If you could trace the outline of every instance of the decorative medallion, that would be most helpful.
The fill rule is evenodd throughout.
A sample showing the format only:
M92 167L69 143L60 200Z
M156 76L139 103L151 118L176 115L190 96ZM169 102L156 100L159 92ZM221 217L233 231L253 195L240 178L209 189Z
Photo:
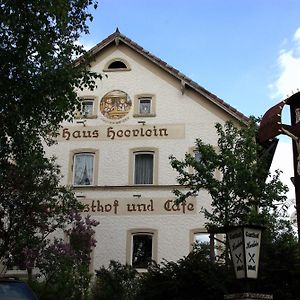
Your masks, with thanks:
M132 106L132 103L129 97L125 92L117 90L115 90L108 93L101 99L100 104L100 111L104 117L110 121L117 121L122 119L126 117L128 114Z

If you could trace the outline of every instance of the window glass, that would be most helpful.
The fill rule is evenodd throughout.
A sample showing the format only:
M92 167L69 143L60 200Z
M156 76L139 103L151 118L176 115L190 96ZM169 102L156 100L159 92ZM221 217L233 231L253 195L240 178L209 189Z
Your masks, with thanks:
M139 114L150 114L151 112L151 98L149 97L145 98L139 98Z
M135 156L134 180L135 185L136 184L153 184L153 153L136 153Z
M85 259L85 260L87 263L90 258L90 253L91 237L89 234L79 233L75 232L77 233L72 232L69 237L70 239L70 244L72 248L76 253L81 255L81 257Z
M195 233L194 236L194 242L197 243L205 243L209 244L210 242L210 238L208 233L204 233L202 232L200 233Z
M127 69L127 67L125 63L121 61L115 61L111 63L108 67L108 69Z
M194 157L197 162L200 162L202 157L201 153L197 150L194 150L193 153L194 153Z
M94 160L94 154L90 153L79 153L81 154L76 154L74 157L74 179L73 181L74 185L92 185L93 183Z
M94 105L93 100L85 100L83 101L82 102L82 112L83 116L88 117L88 116L92 116L93 114L93 107Z
M136 268L147 268L148 264L151 262L152 258L152 235L150 234L136 234L132 236L132 266Z

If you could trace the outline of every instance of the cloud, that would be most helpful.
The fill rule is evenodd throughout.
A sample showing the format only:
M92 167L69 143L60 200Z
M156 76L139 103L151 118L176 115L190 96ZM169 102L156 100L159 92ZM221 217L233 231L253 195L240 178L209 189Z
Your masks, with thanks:
M289 96L298 90L300 90L300 79L299 81L300 75L300 26L296 31L291 42L292 46L288 49L282 49L279 54L277 62L279 70L279 74L276 79L274 83L270 84L269 86L271 93L271 98L286 98L288 94Z
M95 44L91 42L83 41L82 40L81 44L86 51L90 50L91 48L95 46Z
M77 45L83 46L84 50L88 51L89 50L96 45L91 43L93 42L83 40L79 40L74 43Z

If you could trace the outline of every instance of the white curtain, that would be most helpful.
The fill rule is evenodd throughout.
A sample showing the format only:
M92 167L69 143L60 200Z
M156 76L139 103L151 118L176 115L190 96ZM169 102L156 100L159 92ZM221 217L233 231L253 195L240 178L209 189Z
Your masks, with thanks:
M86 154L77 154L75 155L74 164L74 185L92 185L93 183L93 171L94 155L85 153Z
M140 154L136 154L135 157L135 184L153 184L153 154L151 153L142 153Z

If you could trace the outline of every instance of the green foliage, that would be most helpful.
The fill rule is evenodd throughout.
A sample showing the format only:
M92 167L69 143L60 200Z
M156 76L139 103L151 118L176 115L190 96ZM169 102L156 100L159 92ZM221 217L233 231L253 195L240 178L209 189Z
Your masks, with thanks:
M127 300L140 299L136 297L139 287L139 274L134 268L129 265L123 265L115 261L111 261L108 269L102 267L96 271L97 277L93 287L93 300Z
M277 210L277 205L283 202L286 198L284 193L288 190L279 179L280 172L278 171L272 176L268 173L267 166L267 158L263 155L259 155L264 152L260 145L256 144L256 139L257 126L254 120L246 124L240 124L240 128L235 127L233 123L227 121L224 125L216 124L216 128L218 136L217 146L217 150L211 145L204 143L201 139L197 139L196 144L196 149L201 155L201 161L197 160L190 154L186 154L183 161L178 160L172 156L170 157L172 167L179 173L177 180L180 185L189 190L184 192L181 188L174 191L179 201L184 201L187 197L195 195L202 189L206 189L212 198L211 209L203 209L209 227L219 227L244 223L261 223L266 210ZM216 175L216 173L222 174L219 179ZM189 172L192 167L195 172Z
M91 252L96 243L93 237L95 232L94 229L99 223L88 216L84 218L78 214L71 214L72 227L68 231L69 237L76 236L75 241L71 241L67 243L62 240L55 239L37 253L36 265L43 280L39 285L33 282L33 286L39 296L39 299L46 300L56 299L61 300L67 299L74 300L80 299L84 300L89 298L89 290L91 278L91 274L89 270Z
M0 257L24 257L24 249L28 247L33 250L42 246L45 239L49 234L59 228L64 227L69 220L68 214L71 210L78 209L81 207L70 188L59 186L59 182L61 177L58 166L54 164L54 160L49 160L44 158L41 153L33 151L30 157L26 155L21 164L8 163L5 168L1 170L1 178L0 183L1 195L0 232L1 236L0 247Z
M68 212L80 206L69 189L59 185L61 177L58 166L50 159L44 156L44 145L54 143L52 138L63 120L70 119L79 99L75 90L86 88L92 89L96 87L96 80L101 79L101 75L90 72L88 67L91 60L77 41L81 33L88 33L87 21L91 21L90 5L98 6L95 0L25 0L19 1L9 0L0 2L0 167L0 257L22 256L21 250L27 247L35 249L44 246L43 240L57 228L63 227L68 220ZM82 54L80 61L74 59Z
M34 131L43 136L51 131L55 131L60 122L67 118L72 111L78 100L75 89L84 87L95 88L94 79L102 76L89 72L87 68L89 61L87 57L81 58L80 63L74 64L74 57L84 54L83 47L75 43L78 39L81 33L89 33L86 21L93 19L88 9L90 5L97 5L95 0L64 0L60 1L52 0L27 0L19 1L9 0L1 3L0 8L1 21L0 42L0 55L1 59L0 66L1 73L0 90L1 138L10 139L11 146L18 142L17 138L24 139Z
M217 150L199 139L196 142L196 148L201 154L201 160L197 161L192 155L187 154L182 162L171 156L171 166L179 172L178 181L187 191L182 188L175 191L179 201L184 201L188 197L196 194L203 188L212 196L211 209L202 209L207 220L206 226L210 229L232 225L252 223L265 225L266 229L263 235L260 272L259 270L259 279L248 283L251 291L274 294L274 299L282 300L300 299L300 291L299 286L300 272L298 271L300 264L298 247L294 232L284 209L285 193L287 189L279 179L280 171L271 176L268 171L268 165L269 159L260 145L256 143L256 137L257 129L256 120L252 119L248 124L241 124L239 129L230 122L225 122L224 126L217 124L216 128L218 136ZM228 285L229 291L236 292L245 292L245 281L238 280ZM220 174L219 179L216 173ZM191 168L195 171L190 172Z
M103 267L97 271L97 277L93 289L93 300L145 300L149 299L178 300L190 300L194 299L211 300L223 299L224 292L227 290L227 285L231 282L232 276L232 272L223 265L214 264L209 259L209 249L198 247L195 251L191 252L187 257L181 259L177 262L164 262L160 265L154 263L149 267L145 273L139 273L130 266L121 264L117 262L112 261L107 269Z
M198 248L198 250L193 251L186 257L181 259L177 262L165 262L160 265L154 264L148 268L148 273L143 274L141 278L141 286L140 293L137 298L143 300L152 299L189 300L194 300L198 299L205 300L214 300L223 299L225 292L226 294L228 284L232 278L232 272L223 265L212 263L209 259L209 252L207 248L205 249Z
M300 278L300 273L299 269L300 265L299 246L294 230L291 226L290 222L285 218L273 214L269 216L268 226L263 234L260 264L259 281L255 288L274 295L274 299L282 299L289 300L300 299L300 290L299 286Z
M285 220L279 221L270 216L270 226L263 234L261 261L258 279L247 283L242 280L236 280L232 269L221 263L210 262L209 253L209 247L205 244L198 244L189 255L175 262L164 262L160 264L154 263L148 267L147 272L138 274L132 267L112 261L108 269L102 267L97 273L97 278L93 290L93 300L115 299L146 300L150 299L163 300L222 300L225 294L244 292L247 285L250 291L273 294L275 300L291 300L300 299L300 293L299 284L300 274L299 270L300 262L298 254L297 242L290 226Z
M44 257L38 261L37 266L42 268L45 278L37 287L36 293L37 293L40 300L49 300L56 299L60 300L71 299L69 300L87 299L91 277L87 264L79 259L78 258L62 241L55 241L53 244L45 248L43 252Z

